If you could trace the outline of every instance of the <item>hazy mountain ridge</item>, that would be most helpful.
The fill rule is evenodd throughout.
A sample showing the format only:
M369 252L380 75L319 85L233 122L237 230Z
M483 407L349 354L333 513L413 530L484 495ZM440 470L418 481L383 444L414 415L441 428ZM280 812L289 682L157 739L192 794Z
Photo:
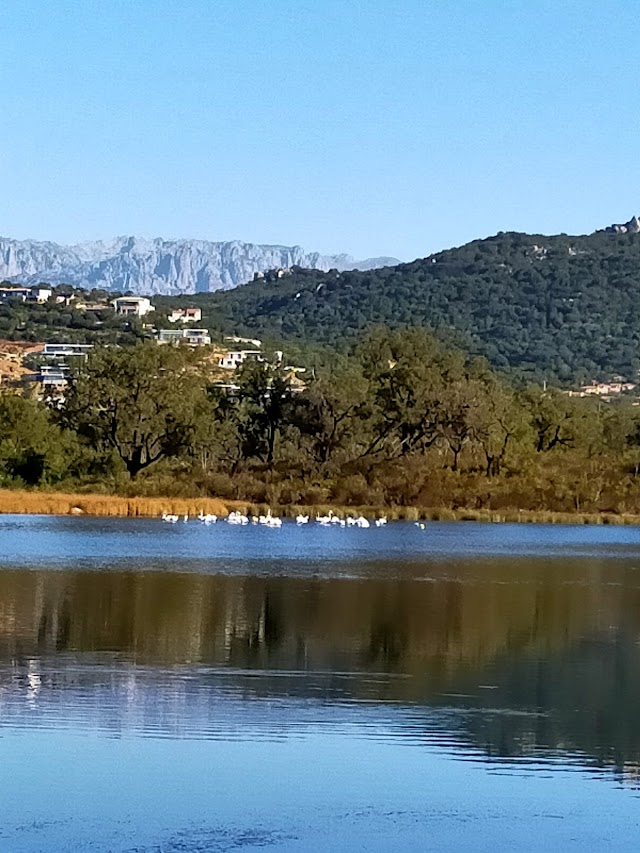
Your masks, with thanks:
M325 255L315 252L308 253L298 246L293 247L247 243L240 241L215 242L200 240L173 240L121 237L111 240L65 245L45 241L17 240L0 237L0 279L22 283L36 283L45 281L52 284L66 283L89 288L96 287L148 295L157 294L175 295L232 288L251 280L255 272L276 268L299 267L323 270L369 269L399 262L393 258L377 258L358 262L347 254Z

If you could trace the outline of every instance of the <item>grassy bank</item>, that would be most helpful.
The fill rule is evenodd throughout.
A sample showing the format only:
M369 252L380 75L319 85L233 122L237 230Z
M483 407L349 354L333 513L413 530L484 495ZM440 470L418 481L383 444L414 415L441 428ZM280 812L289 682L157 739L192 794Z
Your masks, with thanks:
M272 505L212 498L124 497L111 495L15 490L0 490L0 514L88 515L101 517L159 517L165 512L194 517L201 513L225 516L232 510L241 510L251 515L265 514L269 507L274 514L284 517L295 517L299 512L313 517L331 512L341 517L363 515L369 518L385 516L390 520L429 521L471 521L497 523L516 523L640 525L640 515L630 514L539 511L512 509L505 510L398 507L318 505Z

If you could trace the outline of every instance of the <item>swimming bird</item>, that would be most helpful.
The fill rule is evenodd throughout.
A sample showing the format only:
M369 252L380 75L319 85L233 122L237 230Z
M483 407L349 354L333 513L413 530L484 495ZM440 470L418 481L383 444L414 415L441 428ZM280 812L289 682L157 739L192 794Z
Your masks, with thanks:
M169 514L164 510L161 517L163 522L172 523L177 523L179 519L178 515L173 514Z
M201 511L198 517L199 520L206 525L212 524L217 522L217 515L213 514L205 514Z
M282 527L282 519L272 516L270 508L266 515L259 516L258 521L261 524L270 527Z
M298 514L296 517L296 523L299 525L307 524L309 521L309 515Z
M232 524L241 525L245 525L249 523L249 517L238 511L232 511L226 518L227 523Z

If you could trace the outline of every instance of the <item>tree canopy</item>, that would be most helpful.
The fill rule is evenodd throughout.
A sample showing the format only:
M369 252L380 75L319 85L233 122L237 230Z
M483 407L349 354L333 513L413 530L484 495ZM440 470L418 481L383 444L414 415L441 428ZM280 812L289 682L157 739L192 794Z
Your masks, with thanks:
M153 343L143 343L131 348L100 348L93 351L85 364L74 377L66 394L61 414L63 423L98 449L112 447L124 463L131 477L135 478L144 469L166 457L175 457L190 451L199 423L207 402L203 377L193 367L194 354L184 348L158 346Z

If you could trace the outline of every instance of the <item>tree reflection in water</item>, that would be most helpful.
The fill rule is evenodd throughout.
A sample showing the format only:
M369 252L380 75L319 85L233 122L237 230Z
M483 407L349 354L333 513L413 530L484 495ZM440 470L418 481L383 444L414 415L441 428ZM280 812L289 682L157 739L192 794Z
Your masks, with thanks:
M584 763L617 768L624 780L636 782L640 757L640 594L632 566L623 560L511 559L474 560L454 568L433 566L395 579L244 577L161 572L0 570L0 703L18 686L31 696L79 682L78 666L101 658L115 660L133 678L139 668L186 667L223 669L244 695L390 703L412 709L414 737L423 714L425 735L432 724L431 712L455 709L456 731L493 758L553 756L554 751L570 752Z

